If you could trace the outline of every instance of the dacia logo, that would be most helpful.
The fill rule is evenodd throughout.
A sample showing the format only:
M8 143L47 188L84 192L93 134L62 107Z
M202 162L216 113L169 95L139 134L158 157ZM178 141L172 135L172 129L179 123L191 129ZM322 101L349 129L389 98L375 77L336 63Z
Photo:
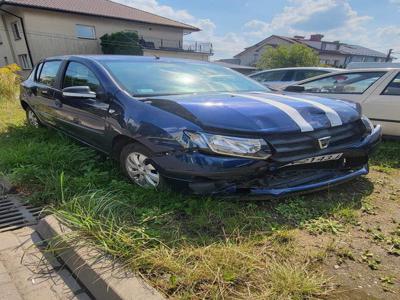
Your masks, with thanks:
M330 142L331 136L327 136L325 137L320 138L319 137L318 142L320 149L325 149L329 146Z

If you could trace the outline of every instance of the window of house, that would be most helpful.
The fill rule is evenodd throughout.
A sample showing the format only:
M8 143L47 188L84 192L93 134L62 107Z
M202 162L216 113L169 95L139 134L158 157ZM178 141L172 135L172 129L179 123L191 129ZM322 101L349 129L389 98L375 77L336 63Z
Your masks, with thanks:
M92 71L82 64L74 62L70 62L67 68L64 79L63 83L63 87L80 86L89 86L92 92L100 92L100 83Z
M89 39L94 39L96 38L95 31L95 27L93 26L83 25L77 24L76 27L76 35L78 38Z
M6 55L4 58L5 65L8 65L9 63L8 58Z
M301 85L305 87L305 91L311 93L355 94L362 94L373 84L387 72L359 72L357 73L338 74L318 79Z
M18 57L19 63L22 69L24 70L31 69L31 67L28 56L27 54L21 54L23 55L18 55Z
M39 82L48 86L52 86L54 83L56 79L59 68L61 64L61 61L46 61L42 66L38 79Z
M0 33L0 45L2 45L3 44L2 35Z
M391 95L400 96L400 73L397 74L397 75L390 83L386 88L383 93L383 95Z
M13 35L15 40L20 40L21 38L21 33L19 23L20 22L16 21L11 24Z

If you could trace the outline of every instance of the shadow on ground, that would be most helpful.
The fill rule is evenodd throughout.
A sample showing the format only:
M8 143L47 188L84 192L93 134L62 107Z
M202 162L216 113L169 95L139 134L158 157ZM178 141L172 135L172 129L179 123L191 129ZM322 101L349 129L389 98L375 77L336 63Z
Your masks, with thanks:
M154 192L137 188L120 175L117 164L107 159L87 147L81 145L53 130L47 129L35 129L24 127L9 127L7 131L0 133L0 170L8 175L35 204L49 204L63 209L65 216L69 213L96 220L102 220L111 216L119 223L135 227L140 226L148 236L154 237L170 245L178 243L209 244L237 235L245 237L258 232L268 233L280 228L292 228L297 227L310 220L329 216L341 209L359 209L362 205L362 199L373 191L373 184L366 178L361 178L323 192L317 192L307 195L278 199L243 198L227 199L189 196L175 193ZM66 204L68 199L75 199L74 205ZM91 201L94 196L102 200Z

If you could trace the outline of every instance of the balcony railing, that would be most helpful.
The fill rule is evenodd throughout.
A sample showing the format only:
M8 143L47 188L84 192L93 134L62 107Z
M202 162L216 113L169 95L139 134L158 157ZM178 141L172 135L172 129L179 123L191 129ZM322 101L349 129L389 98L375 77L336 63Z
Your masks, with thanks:
M206 42L190 41L172 40L149 37L145 37L143 36L139 39L139 43L143 49L153 50L176 51L180 51L200 53L209 54L213 54L213 48L212 43Z

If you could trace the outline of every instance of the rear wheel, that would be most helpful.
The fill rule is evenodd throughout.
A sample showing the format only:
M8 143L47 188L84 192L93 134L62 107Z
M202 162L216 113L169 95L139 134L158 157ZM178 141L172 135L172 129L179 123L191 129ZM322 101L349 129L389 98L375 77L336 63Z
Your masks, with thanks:
M41 125L40 121L37 117L36 115L30 107L27 107L26 110L26 116L28 125L35 128L39 128Z
M135 144L129 144L123 148L120 157L120 161L121 167L126 176L132 181L136 184L144 188L151 189L163 189L166 185L165 180L161 174L160 174L155 166L149 158L152 154L151 151L141 145Z

